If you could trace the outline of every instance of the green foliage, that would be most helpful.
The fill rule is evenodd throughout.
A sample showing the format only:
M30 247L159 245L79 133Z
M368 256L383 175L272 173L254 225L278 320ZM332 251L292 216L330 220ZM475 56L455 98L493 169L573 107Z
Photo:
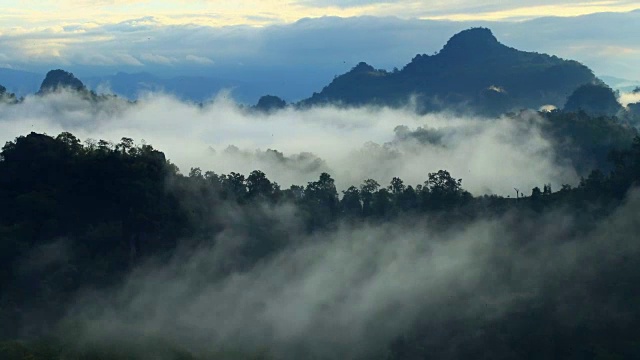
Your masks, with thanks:
M593 84L589 83L579 87L568 97L563 109L566 112L572 112L583 111L592 116L614 116L618 114L623 110L621 104L618 102L615 94L611 88L604 84Z
M592 116L582 111L571 113L557 111L538 113L546 120L542 125L542 130L545 136L553 141L554 148L558 161L569 160L580 175L585 175L593 169L610 170L612 165L608 158L610 152L625 149L631 146L633 140L638 134L636 128L612 116Z
M622 132L601 143L602 149L613 148L608 157L611 171L596 169L585 176L577 187L565 185L555 193L548 183L532 189L531 195L513 199L490 195L474 197L462 188L462 181L445 170L425 174L425 183L413 186L396 177L385 187L373 179L366 179L359 187L351 186L338 195L334 179L324 172L317 180L283 190L258 169L245 176L237 173L223 174L192 168L187 176L180 174L161 152L148 145L137 145L128 137L115 144L104 141L82 143L71 133L62 133L55 137L32 133L5 144L0 153L0 199L4 205L0 211L0 338L15 338L18 334L21 310L28 306L38 310L43 323L55 323L64 305L82 288L107 287L117 283L138 264L148 259L162 261L186 241L209 242L225 231L228 224L217 222L219 212L232 211L244 220L247 241L237 245L237 258L229 259L229 271L247 269L277 253L293 241L290 229L275 226L270 211L284 203L307 232L334 228L343 222L382 222L400 218L435 219L434 226L460 223L513 211L515 217L563 208L590 219L607 214L622 202L628 189L640 183L640 137L635 137L627 147L615 148L623 139ZM102 344L85 347L44 341L31 343L7 342L0 344L0 359L155 359L162 355L169 359L233 359L264 358L266 354L251 354L226 350L207 354L195 354L162 341L114 347ZM551 113L547 119L558 124L558 133L578 131L585 125L585 136L614 128L611 118L585 118L580 114L574 115ZM56 257L39 267L26 268L17 266L39 249L58 249ZM403 352L422 354L412 347L425 339L419 337L396 347L391 358L406 358ZM616 354L608 343L601 343L600 354ZM623 279L633 280L636 272L628 271ZM462 349L463 354L472 354L474 349ZM514 337L513 342L522 341L522 337ZM548 313L540 310L543 319Z

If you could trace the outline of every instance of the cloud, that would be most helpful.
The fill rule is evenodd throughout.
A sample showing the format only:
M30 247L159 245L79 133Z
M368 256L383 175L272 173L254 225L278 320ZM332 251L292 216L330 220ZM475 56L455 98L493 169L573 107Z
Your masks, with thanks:
M133 56L128 54L115 54L114 57L118 63L126 65L141 66L143 65L140 61Z
M298 3L302 5L317 7L334 7L343 8L360 7L368 5L384 4L407 3L411 3L411 1L395 0L348 0L344 1L326 0L299 0Z
M530 19L553 16L572 17L607 12L624 12L636 10L640 8L636 2L630 1L606 1L608 2L574 0L570 1L522 1L516 2L500 0L484 2L480 5L469 4L465 1L439 2L434 7L435 11L427 10L421 17L436 19L442 19L458 21L488 21L505 20L509 21Z
M177 60L178 59L170 58L165 56L154 54L149 53L145 53L140 56L141 60L154 63L165 65L170 65L176 62Z
M207 70L210 76L269 84L268 92L290 99L301 99L322 88L336 75L347 71L362 60L378 68L401 68L419 53L431 54L439 50L454 33L473 26L489 26L501 42L521 50L543 52L579 61L590 67L599 75L613 75L621 78L640 79L640 70L634 65L640 61L640 48L633 34L640 33L640 11L626 13L604 13L578 17L546 18L516 22L497 21L493 22L474 21L460 22L374 17L339 18L335 17L308 18L291 23L260 27L244 26L215 27L190 24L170 25L155 17L115 23L59 26L54 31L47 28L28 28L4 29L0 42L0 52L8 56L2 62L17 68L42 70L64 66L71 71L81 67L84 73L111 73L115 71L140 71L129 67L141 65L134 61L118 62L114 54L126 54L137 59L153 54L157 59L177 59L169 71L162 62L144 62L145 71L164 75L168 71L185 75L202 75L202 66L210 66ZM93 64L86 60L92 57L100 60ZM215 67L204 59L215 60ZM530 37L531 33L542 34L538 37Z
M38 24L80 23L94 21L98 18L102 21L117 22L133 18L141 18L135 24L143 26L148 25L147 19L161 20L165 23L185 25L196 22L200 25L211 25L220 26L245 24L258 26L286 22L293 22L305 17L336 16L346 17L355 16L395 16L405 18L440 18L450 20L491 20L506 19L510 20L546 16L571 16L589 14L599 12L618 12L639 9L637 2L624 0L618 1L588 1L576 0L552 1L548 0L536 1L527 0L518 2L503 0L488 1L480 3L468 0L432 1L426 7L423 1L413 0L349 0L345 1L327 0L301 0L284 2L273 0L240 0L233 6L226 6L214 1L194 1L190 2L154 0L129 2L113 1L88 2L84 0L36 1L23 1L20 8L7 4L0 3L1 19L6 26L14 26L27 23Z
M640 93L636 93L632 92L629 93L625 92L620 94L619 101L622 105L626 107L628 105L632 103L640 103Z
M551 182L555 188L564 183L576 184L577 176L573 168L559 160L551 141L545 138L540 129L542 119L535 117L488 119L450 116L445 114L418 116L411 109L399 110L367 108L339 109L331 107L302 110L287 109L270 115L259 115L244 111L222 95L213 102L201 108L158 94L150 94L133 107L120 101L104 102L94 106L69 94L62 93L44 97L28 97L24 104L6 108L0 114L0 128L4 142L32 130L54 134L68 130L82 139L100 138L117 142L124 136L146 141L162 151L186 173L192 166L221 173L239 172L245 174L257 168L284 187L316 180L321 172L330 172L341 190L370 178L387 185L394 176L399 176L408 184L422 184L430 173L444 168L463 181L463 186L475 194L494 193L511 195L513 187L528 189ZM438 141L428 142L407 134L413 131L437 133Z
M186 60L192 62L199 64L209 65L213 65L214 61L206 57L193 55L190 54L185 57Z

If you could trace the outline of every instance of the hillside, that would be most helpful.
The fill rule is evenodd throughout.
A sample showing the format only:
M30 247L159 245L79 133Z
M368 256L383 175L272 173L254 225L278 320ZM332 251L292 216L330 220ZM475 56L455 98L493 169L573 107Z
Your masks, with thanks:
M68 89L77 91L82 92L86 92L87 90L86 86L77 78L71 73L60 69L56 69L48 72L40 87L39 94L44 94L49 92L53 92L57 91L61 89Z
M521 51L504 45L498 41L488 28L473 28L454 35L438 53L433 55L417 55L403 69L391 72L377 69L363 62L354 67L351 71L337 77L321 91L302 101L300 105L314 105L328 103L351 105L373 104L399 106L407 103L411 96L416 96L418 108L424 112L435 111L450 108L463 111L468 109L487 114L496 114L523 108L537 108L548 104L561 107L571 92L582 84L600 82L589 68L577 62L539 53Z

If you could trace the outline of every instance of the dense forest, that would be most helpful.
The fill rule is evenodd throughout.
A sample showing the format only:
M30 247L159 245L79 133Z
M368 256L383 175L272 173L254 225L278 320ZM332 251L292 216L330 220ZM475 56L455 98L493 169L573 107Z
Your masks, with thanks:
M445 169L426 173L422 184L406 184L397 176L387 185L370 178L339 192L330 173L323 173L315 181L283 188L258 169L248 174L222 174L193 167L184 175L158 150L125 137L118 143L79 139L67 131L55 136L31 132L5 144L0 155L0 328L0 356L4 359L157 359L258 358L495 359L528 358L612 359L640 357L640 343L635 333L640 317L637 307L640 253L637 214L640 202L634 187L640 179L640 138L632 126L620 126L615 117L592 117L584 113L540 112L555 125L545 131L557 137L582 139L563 150L580 167L594 166L577 184L566 184L555 190L549 183L506 197L494 195L474 196L464 189L463 180ZM314 316L297 333L284 336L281 326L301 321L294 312L277 315L269 311L305 298L317 306L307 312ZM335 272L324 286L291 288L277 276L311 285L324 271ZM198 324L197 306L183 299L201 298L213 318ZM403 135L437 142L428 134L416 132ZM398 259L388 263L370 262L387 256ZM219 313L215 308L217 298L226 300ZM147 318L162 319L153 327ZM336 259L326 259L326 253L336 253ZM461 262L460 270L445 271Z

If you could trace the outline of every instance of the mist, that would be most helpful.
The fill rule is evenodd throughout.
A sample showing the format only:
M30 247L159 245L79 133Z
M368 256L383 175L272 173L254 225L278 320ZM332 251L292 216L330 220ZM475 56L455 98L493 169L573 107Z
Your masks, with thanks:
M153 171L124 185L130 191L111 196L99 186L78 202L69 201L77 190L74 186L50 200L47 193L21 195L21 177L13 183L16 209L24 205L22 224L31 224L33 199L46 199L54 214L65 213L69 231L36 236L35 246L16 256L15 284L24 284L24 305L16 308L15 322L25 339L51 332L64 344L60 354L96 351L100 354L122 349L123 356L145 359L175 359L172 346L200 358L240 358L261 354L274 359L384 359L433 351L447 359L466 358L493 336L502 337L483 349L500 352L555 336L579 332L582 343L592 334L602 337L607 324L625 330L624 315L634 303L628 299L636 273L623 271L637 267L640 191L619 186L613 194L606 192L605 182L560 191L510 199L495 197L467 198L464 192L441 208L437 189L424 205L413 207L389 199L392 209L365 214L364 196L357 212L333 208L336 193L328 179L327 204L286 192L251 193L246 181L240 195L218 189L215 181L175 174L160 155L143 148L147 154L125 168L111 167L104 177L89 166L71 174L89 173L84 183L117 178L126 171L148 167ZM570 160L561 158L558 144L548 136L549 121L532 110L491 119L445 113L421 115L409 107L400 110L381 107L345 108L330 106L301 109L290 107L268 114L238 105L225 93L205 104L186 103L164 94L149 93L136 103L105 97L93 102L66 92L27 97L24 102L0 109L0 132L7 141L31 131L53 134L68 131L90 144L102 139L118 143L123 136L155 146L187 174L194 167L224 173L261 170L283 187L315 181L322 172L330 173L340 191L371 177L384 185L397 175L408 184L422 184L429 173L444 169L463 181L462 186L475 194L511 194L514 187L525 189L546 184L576 183L578 176ZM95 206L99 197L98 222L78 226L75 221ZM7 169L23 169L22 160L8 152ZM55 292L69 281L77 281L73 292ZM74 180L65 173L52 180L65 185ZM626 177L612 177L606 181L625 185ZM134 156L114 149L114 158ZM38 167L25 174L38 176ZM528 331L543 332L530 338ZM47 189L49 179L39 179ZM600 195L601 203L589 202ZM572 338L563 345L575 346Z
M246 174L253 170L261 170L284 188L294 184L305 184L316 179L321 172L328 172L334 177L339 191L370 178L387 185L392 177L400 177L408 184L421 184L429 173L445 169L457 178L462 178L464 188L476 195L488 193L511 194L514 187L529 189L549 182L556 188L565 183L576 183L578 176L570 163L557 156L553 142L542 134L540 128L544 120L532 112L518 117L485 118L445 114L417 115L413 108L395 109L374 107L342 108L329 106L306 109L289 108L268 114L256 113L234 103L228 93L223 93L202 106L180 101L166 94L148 93L133 105L117 98L93 103L66 92L59 92L43 96L28 96L23 103L11 106L0 105L0 140L8 141L32 131L54 135L66 130L81 139L102 139L118 143L122 137L132 138L138 143L147 143L162 151L186 174L192 166L220 173L236 172Z
M603 274L640 250L635 237L640 227L634 216L640 208L640 192L632 191L623 205L609 216L589 225L578 215L559 210L524 217L517 209L497 218L486 218L444 226L428 217L399 219L381 224L342 224L331 230L305 235L294 216L295 209L287 205L243 210L229 203L219 210L215 220L225 222L228 228L205 245L177 250L168 265L152 261L140 266L117 287L99 292L85 292L70 308L65 322L82 326L82 335L75 340L81 345L95 342L126 343L131 339L157 338L180 344L197 353L225 349L238 349L250 353L265 350L276 358L368 358L382 354L390 343L419 326L428 329L427 343L445 342L453 349L474 337L477 330L542 304L554 308L553 318L568 328L582 326L584 321L605 322L625 312L612 303L617 295L608 292L603 301L592 287L601 282ZM238 261L237 245L251 240L246 230L255 226L247 212L256 212L270 223L269 236L286 233L287 243L281 251L241 271L228 271L226 264ZM459 332L452 340L446 337L449 330ZM596 312L605 305L608 311Z
M624 92L620 94L619 98L619 102L625 107L626 107L630 104L635 103L639 103L640 101L640 92Z

